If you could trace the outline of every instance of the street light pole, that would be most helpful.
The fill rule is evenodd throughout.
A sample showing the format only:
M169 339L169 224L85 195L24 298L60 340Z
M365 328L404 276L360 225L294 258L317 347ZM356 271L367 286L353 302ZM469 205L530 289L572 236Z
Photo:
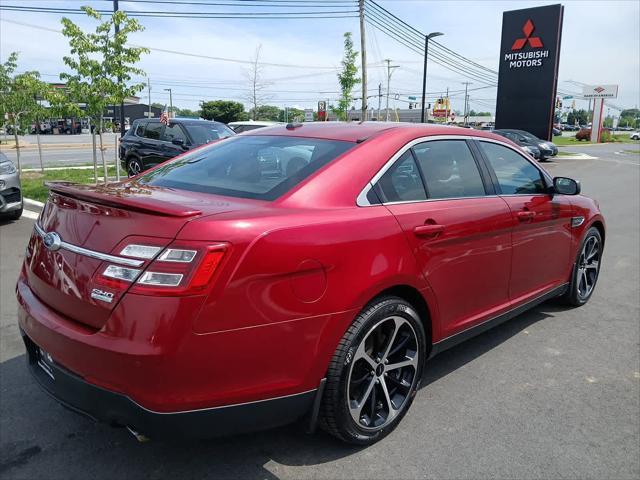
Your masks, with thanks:
M426 85L427 68L428 56L428 48L430 39L444 34L440 32L433 32L425 36L425 47L424 56L423 71L422 100L421 119L421 123L425 123L425 117Z
M400 67L398 66L393 66L390 64L391 60L390 59L386 59L385 61L387 65L387 81L386 104L386 121L389 121L389 104L390 86L390 82L392 71L392 69Z
M465 89L464 110L464 125L467 126L468 122L469 103L468 90L468 86L473 83L471 82L466 81L468 82L461 82L465 85Z
M165 88L164 90L169 92L169 105L170 103L169 112L169 118L173 118L173 113L172 94L172 89L170 88Z

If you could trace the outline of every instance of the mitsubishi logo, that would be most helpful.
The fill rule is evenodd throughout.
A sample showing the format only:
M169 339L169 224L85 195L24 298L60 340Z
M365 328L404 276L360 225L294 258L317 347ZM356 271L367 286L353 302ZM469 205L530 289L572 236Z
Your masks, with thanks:
M542 48L543 44L540 37L535 36L533 37L531 36L535 28L533 23L529 18L525 23L522 29L524 34L524 38L520 38L516 39L511 48L512 51L521 50L526 44L528 42L530 47L535 48Z

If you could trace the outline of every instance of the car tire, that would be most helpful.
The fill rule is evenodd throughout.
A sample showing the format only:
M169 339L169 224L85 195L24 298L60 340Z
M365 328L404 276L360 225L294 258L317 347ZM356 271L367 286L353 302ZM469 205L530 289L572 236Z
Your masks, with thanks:
M576 260L573 267L569 290L560 298L564 303L576 307L582 306L588 302L592 295L596 285L599 275L603 250L602 236L597 228L591 227L587 232L580 246Z
M129 177L133 177L137 175L143 171L144 167L141 161L134 157L132 157L127 160L127 172Z
M320 414L320 427L332 435L348 443L360 445L370 445L382 439L396 427L410 407L419 386L427 351L424 328L414 307L399 297L387 296L378 299L367 305L354 321L340 341L328 369Z

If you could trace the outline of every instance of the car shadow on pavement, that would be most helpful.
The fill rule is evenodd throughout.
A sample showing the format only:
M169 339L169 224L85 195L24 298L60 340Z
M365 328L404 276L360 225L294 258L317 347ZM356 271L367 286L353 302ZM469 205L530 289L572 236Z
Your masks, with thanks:
M126 430L95 423L65 409L39 389L28 373L25 355L0 363L0 477L5 478L198 478L246 478L275 479L285 474L282 467L310 466L331 462L356 453L363 448L345 445L319 430L315 435L308 435L302 422L273 430L246 435L202 441L171 442L155 440L140 444ZM511 338L532 324L553 316L555 305L547 303L510 321L441 354L429 362L423 377L423 387L445 376Z

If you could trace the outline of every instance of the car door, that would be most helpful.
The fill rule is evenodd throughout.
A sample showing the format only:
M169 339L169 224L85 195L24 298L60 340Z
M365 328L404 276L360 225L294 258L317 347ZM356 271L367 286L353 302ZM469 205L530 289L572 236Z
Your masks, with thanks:
M516 149L501 143L483 140L478 143L494 181L497 192L508 205L511 212L513 229L512 238L512 266L510 286L510 297L514 303L521 303L549 288L569 280L571 236L571 225L572 207L568 196L550 194L550 179L531 161L521 154Z
M189 140L183 127L178 123L172 122L165 126L161 136L163 153L162 156L166 158L172 158L183 153L189 149ZM179 144L173 142L181 142Z
M509 306L508 289L511 256L510 213L504 201L493 194L493 187L487 175L481 175L482 165L474 158L469 144L463 139L443 139L414 142L382 176L373 188L381 200L395 216L404 232L422 273L437 298L439 317L438 325L440 336L444 338L479 323Z
M145 168L148 168L162 162L168 158L164 150L164 146L161 139L164 126L162 123L149 121L144 131L144 136L141 140L141 145L139 150L140 156Z

